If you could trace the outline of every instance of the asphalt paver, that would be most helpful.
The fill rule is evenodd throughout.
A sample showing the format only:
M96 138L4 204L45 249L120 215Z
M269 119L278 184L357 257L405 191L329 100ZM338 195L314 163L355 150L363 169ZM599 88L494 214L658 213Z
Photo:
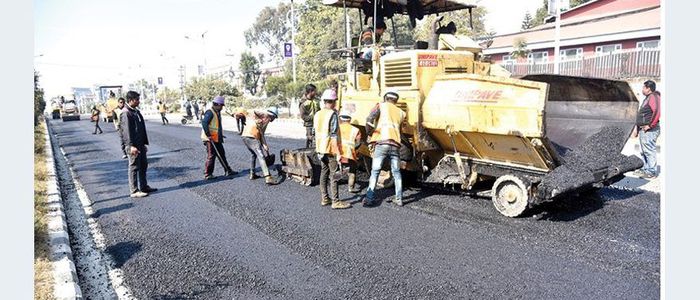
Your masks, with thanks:
M239 174L232 178L202 179L206 153L197 128L148 122L148 183L160 190L143 199L130 199L127 183L127 161L121 158L118 138L112 126L104 126L104 135L92 135L90 121L71 122L51 121L58 143L62 146L75 173L93 203L94 215L106 239L106 250L123 273L125 282L134 296L143 299L347 299L444 298L503 299L560 298L581 299L600 298L655 299L660 297L660 235L659 194L608 188L589 195L570 197L541 205L519 218L507 218L496 212L488 198L472 197L457 192L415 187L405 189L403 208L387 202L372 208L361 207L362 195L349 194L344 184L339 187L341 199L354 204L350 210L335 210L321 206L319 186L306 187L288 179L276 186L266 186L263 179L247 179L250 155L237 133L225 131L225 145L228 162ZM300 139L268 138L272 153L302 147L304 140ZM378 190L377 199L392 197L391 187ZM217 164L214 174L223 176L223 169ZM360 185L366 190L366 175Z

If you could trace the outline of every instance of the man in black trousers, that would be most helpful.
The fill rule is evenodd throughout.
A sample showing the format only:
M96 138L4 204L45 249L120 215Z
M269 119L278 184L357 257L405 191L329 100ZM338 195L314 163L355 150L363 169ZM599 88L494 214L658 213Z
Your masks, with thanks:
M144 119L138 109L140 102L140 95L134 91L129 91L126 95L125 109L121 113L120 120L123 133L122 135L125 147L129 156L129 162L128 175L130 190L130 197L135 198L147 197L149 193L158 190L148 186L146 176L148 164L146 155L148 142Z

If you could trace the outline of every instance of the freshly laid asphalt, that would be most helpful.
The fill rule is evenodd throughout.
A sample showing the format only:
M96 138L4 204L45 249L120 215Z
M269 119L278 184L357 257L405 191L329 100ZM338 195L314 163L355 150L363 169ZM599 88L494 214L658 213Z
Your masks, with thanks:
M288 179L277 186L266 186L261 178L251 182L247 177L250 155L235 132L226 132L226 154L231 166L242 173L231 179L203 180L205 152L197 128L148 122L148 183L159 190L146 198L131 199L127 183L127 161L122 159L116 132L111 124L101 124L105 134L92 135L93 124L86 120L66 122L54 119L51 123L57 142L63 147L69 162L93 203L94 215L106 239L106 250L125 275L125 282L134 296L143 299L335 299L460 298L483 299L656 299L660 297L660 196L655 193L606 188L591 196L569 198L536 207L523 218L507 218L496 212L488 198L473 198L454 192L412 187L404 191L404 208L386 202L375 208L362 208L360 196L347 193L345 183L340 186L341 198L354 204L349 210L336 210L320 206L319 186L306 187ZM303 146L303 139L268 138L272 152ZM393 187L378 191L378 199L392 196ZM223 175L222 166L216 165L215 175Z

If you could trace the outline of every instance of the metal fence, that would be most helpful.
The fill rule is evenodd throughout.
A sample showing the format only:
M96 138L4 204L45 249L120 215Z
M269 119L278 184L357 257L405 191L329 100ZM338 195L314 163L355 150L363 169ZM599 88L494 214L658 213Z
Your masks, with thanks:
M600 78L615 79L622 79L640 77L660 77L660 64L661 60L660 50L656 49L634 49L604 55L560 62L560 74L563 75ZM503 67L509 71L515 76L519 76L531 74L554 74L554 62L548 63L512 63L502 64Z

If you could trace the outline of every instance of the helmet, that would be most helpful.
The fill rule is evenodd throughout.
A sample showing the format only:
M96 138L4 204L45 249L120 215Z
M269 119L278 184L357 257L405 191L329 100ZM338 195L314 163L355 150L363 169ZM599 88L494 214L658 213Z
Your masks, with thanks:
M278 111L277 107L270 107L266 109L266 112L274 118L276 119L278 116Z
M323 93L321 97L321 100L328 101L326 100L332 101L336 101L337 99L337 94L335 90L331 89L326 89Z
M398 100L399 98L399 96L397 92L393 91L387 91L384 95L384 99L394 99Z
M222 96L216 96L213 101L214 104L224 105L225 103L225 98Z
M346 109L342 109L339 114L339 118L342 120L348 120L348 121L352 119L350 111L349 111Z

